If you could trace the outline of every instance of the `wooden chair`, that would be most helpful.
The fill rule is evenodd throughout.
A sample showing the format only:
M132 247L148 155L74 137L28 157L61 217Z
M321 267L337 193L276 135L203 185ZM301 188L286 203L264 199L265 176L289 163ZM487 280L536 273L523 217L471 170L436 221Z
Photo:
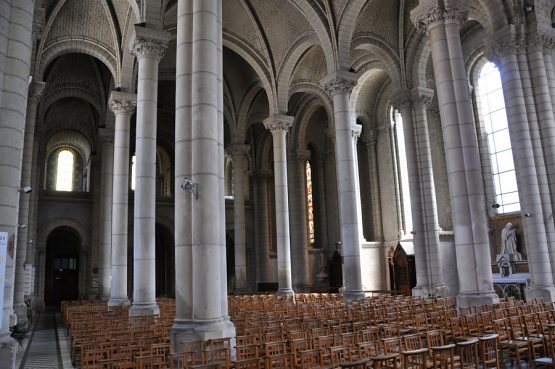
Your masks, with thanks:
M163 369L167 368L168 364L164 355L149 355L145 356L136 356L134 359L137 369Z
M291 357L290 353L280 353L282 354L270 355L265 357L265 364L264 369L293 369Z
M455 351L456 345L454 344L448 344L450 345L434 346L429 348L430 352L431 362L431 367L434 369L454 369L455 367L456 361L458 358L460 363L460 357L457 358L455 355Z
M236 356L237 360L244 360L256 358L259 358L259 347L256 343L251 345L239 346L236 347Z
M534 364L538 367L546 367L550 368L555 369L555 324L549 324L544 327L546 345L547 349L545 355L541 357L534 360Z
M525 355L529 355L529 346L528 342L521 340L515 340L511 338L511 334L508 328L506 323L506 319L497 319L493 321L494 325L494 330L498 338L499 346L507 352L509 359L514 359L518 367L520 368L522 356Z
M481 363L484 369L487 368L493 368L500 369L499 349L498 338L498 334L493 334L491 335L479 337L479 348Z
M473 338L466 341L456 342L457 351L459 358L459 364L461 369L479 369L479 342L478 338Z
M261 358L255 357L257 358L253 358L238 360L236 360L233 364L234 369L261 369L261 368L263 361Z

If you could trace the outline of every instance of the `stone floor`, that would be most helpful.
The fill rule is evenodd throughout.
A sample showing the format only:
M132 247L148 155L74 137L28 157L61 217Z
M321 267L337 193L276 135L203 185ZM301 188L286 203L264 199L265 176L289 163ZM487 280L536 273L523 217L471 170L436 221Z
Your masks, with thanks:
M47 311L35 317L31 324L32 330L28 339L17 353L16 369L68 369L72 368L69 352L68 341L65 333L65 329L61 326L61 318L59 312L51 311Z
M51 311L47 311L35 317L31 323L32 331L29 338L18 352L16 366L17 369L72 369L68 340L65 329L62 325L59 312ZM505 362L504 368L519 368L513 363ZM529 368L526 362L522 361L521 369L525 369Z

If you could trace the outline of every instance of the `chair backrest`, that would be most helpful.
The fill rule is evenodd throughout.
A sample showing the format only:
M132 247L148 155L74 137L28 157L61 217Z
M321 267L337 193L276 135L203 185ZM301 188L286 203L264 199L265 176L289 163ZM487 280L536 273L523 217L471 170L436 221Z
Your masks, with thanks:
M444 345L440 346L430 347L431 354L432 368L435 369L455 369L455 344L451 344L449 345Z
M466 369L479 369L479 342L478 338L473 338L466 341L461 342L457 342L457 352L460 359L460 367Z
M420 334L416 333L417 334L412 334L403 336L402 339L402 349L406 351L421 349L423 347L422 343L422 339Z
M426 337L427 345L429 348L434 347L441 346L445 345L445 335L443 331L439 330L434 330L426 332Z
M493 366L498 369L500 368L498 338L498 334L494 334L487 336L483 336L479 338L479 350L481 359L481 363L485 369L487 367L489 368Z

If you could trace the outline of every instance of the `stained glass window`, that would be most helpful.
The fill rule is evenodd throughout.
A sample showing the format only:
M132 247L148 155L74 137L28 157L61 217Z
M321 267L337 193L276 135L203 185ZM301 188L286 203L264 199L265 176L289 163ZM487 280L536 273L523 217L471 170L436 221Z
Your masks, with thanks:
M308 237L310 245L314 245L315 241L314 213L313 202L313 194L312 175L312 171L311 166L309 161L306 161L305 164L306 188L307 213L308 225Z

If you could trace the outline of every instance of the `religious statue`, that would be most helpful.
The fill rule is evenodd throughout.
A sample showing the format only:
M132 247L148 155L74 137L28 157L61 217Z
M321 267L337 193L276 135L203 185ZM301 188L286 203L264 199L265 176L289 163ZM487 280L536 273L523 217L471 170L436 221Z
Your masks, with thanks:
M511 258L514 260L522 260L522 256L517 250L516 228L513 224L509 222L505 226L502 230L501 235L501 250L500 254L515 255Z

